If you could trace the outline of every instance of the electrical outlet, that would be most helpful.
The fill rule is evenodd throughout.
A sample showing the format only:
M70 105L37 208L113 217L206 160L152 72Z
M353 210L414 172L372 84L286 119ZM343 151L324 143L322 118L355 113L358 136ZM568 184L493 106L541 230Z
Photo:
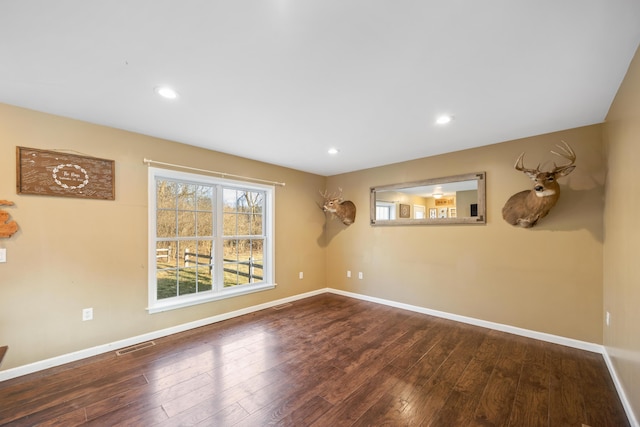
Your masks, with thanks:
M0 263L6 263L6 248L0 248Z
M304 275L303 272L299 272L299 279L303 279Z
M606 326L610 326L610 312L606 311L605 322L606 322Z
M351 278L351 272L349 269L346 274L347 279L348 278Z
M363 279L363 272L359 272L358 275L358 279Z
M86 308L82 310L82 320L85 321L92 320L93 318L93 308Z

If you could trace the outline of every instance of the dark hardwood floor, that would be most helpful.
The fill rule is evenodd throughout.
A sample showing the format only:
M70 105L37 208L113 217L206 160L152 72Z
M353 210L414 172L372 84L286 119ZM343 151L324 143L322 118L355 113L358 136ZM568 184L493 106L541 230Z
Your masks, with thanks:
M156 340L153 346L119 356L110 353L0 383L0 425L178 426L183 425L222 426L405 426L625 426L629 424L601 355L331 294L325 294L292 303L278 309L270 309Z

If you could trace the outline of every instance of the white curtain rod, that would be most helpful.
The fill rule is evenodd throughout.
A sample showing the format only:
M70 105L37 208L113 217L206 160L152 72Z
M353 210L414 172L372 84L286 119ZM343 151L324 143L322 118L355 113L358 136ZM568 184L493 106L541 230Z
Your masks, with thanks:
M162 162L144 158L143 162L148 165L154 164L190 170L219 175L224 178L229 177L269 184L276 185L285 187L286 183L282 182L272 181L243 176L221 172L197 168L181 165Z

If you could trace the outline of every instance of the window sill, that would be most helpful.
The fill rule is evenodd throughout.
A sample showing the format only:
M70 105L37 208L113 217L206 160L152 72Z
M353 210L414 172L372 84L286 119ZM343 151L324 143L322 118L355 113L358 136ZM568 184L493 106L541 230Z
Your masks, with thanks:
M246 285L229 288L219 292L189 297L179 297L169 300L165 300L158 302L152 307L147 308L148 313L152 314L177 309L219 300L245 295L275 288L278 284L260 283L261 284L250 285Z

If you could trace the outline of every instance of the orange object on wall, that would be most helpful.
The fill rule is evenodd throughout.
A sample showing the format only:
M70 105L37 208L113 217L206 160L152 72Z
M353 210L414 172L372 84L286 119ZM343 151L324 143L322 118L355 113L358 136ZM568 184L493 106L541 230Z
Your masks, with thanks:
M8 221L9 217L9 213L0 209L0 238L7 238L12 236L18 229L18 224L14 221ZM4 200L0 200L0 206L11 206L15 204L10 201Z

